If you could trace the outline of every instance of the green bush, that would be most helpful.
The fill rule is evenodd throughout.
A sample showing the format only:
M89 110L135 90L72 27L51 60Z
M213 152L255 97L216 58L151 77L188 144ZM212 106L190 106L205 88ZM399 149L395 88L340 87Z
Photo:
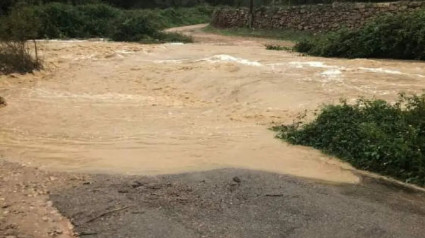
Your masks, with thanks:
M274 45L268 44L270 45L265 45L266 49L268 50L283 51L283 50L288 51L293 50L290 47L278 45Z
M28 8L16 8L11 11L9 15L1 17L0 22L0 73L7 74L16 72L23 73L31 72L42 67L42 65L38 57L36 43L35 39L37 36L38 29L40 24L37 18L32 10ZM35 57L30 53L28 40L33 40Z
M97 37L110 38L121 41L149 41L173 39L177 35L161 34L158 32L165 28L177 26L194 24L208 22L212 11L212 7L203 6L188 8L144 10L125 10L114 8L104 4L71 5L59 3L51 3L39 6L34 6L31 8L42 23L38 35L41 38L84 38ZM160 36L163 39L155 39ZM187 40L187 38L179 37L183 39Z
M35 71L33 70L41 69L42 65L39 59L33 57L29 51L26 43L22 42L0 42L0 74L21 73L27 73Z
M184 35L179 33L171 32L158 32L158 33L154 35L157 40L161 42L175 42L188 43L192 43L193 41L192 37Z
M89 37L100 37L102 36L107 37L113 33L113 24L116 19L120 17L124 13L120 10L103 4L91 4L89 5L85 5L77 6L77 11L79 11L82 17L84 23L82 29L82 35L86 34L88 38Z
M409 96L401 95L397 103L391 104L381 100L372 100L360 99L355 105L350 105L345 102L339 105L328 105L321 110L316 119L304 125L302 121L286 126L280 126L273 128L279 132L277 137L294 144L311 146L338 157L352 164L357 168L371 171L394 177L410 183L414 183L423 186L425 185L425 95L417 96Z
M34 7L36 13L42 23L42 26L39 33L39 37L52 38L77 38L100 37L107 37L112 33L111 29L114 21L122 15L121 11L106 5L100 4L94 4L75 6L57 3L52 3L41 6Z
M386 58L409 59L425 60L425 10L421 10L411 13L406 13L395 15L388 15L379 17L371 21L361 28L357 30L351 30L343 29L336 32L326 34L319 37L302 41L295 46L295 50L304 53L317 56L334 57L359 58Z
M176 42L191 42L192 38L176 33L167 33L159 31L167 27L207 22L212 12L212 8L205 6L190 8L167 9L161 10L125 10L114 8L104 4L71 5L60 3L50 3L44 5L30 6L21 4L10 10L8 15L0 16L0 73L6 73L19 72L23 73L32 71L42 67L37 55L36 38L85 38L98 37L109 38L119 41L131 41L147 43ZM28 46L28 40L33 40L34 46L34 58Z
M145 39L151 38L157 31L150 20L143 14L138 14L136 11L131 14L126 14L121 17L114 23L115 27L114 33L112 34L111 39L117 41L141 41Z

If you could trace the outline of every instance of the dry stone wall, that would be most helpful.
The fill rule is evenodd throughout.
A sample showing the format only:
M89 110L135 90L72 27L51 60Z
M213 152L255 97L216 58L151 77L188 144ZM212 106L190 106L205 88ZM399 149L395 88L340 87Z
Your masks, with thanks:
M414 11L420 8L425 8L425 2L419 1L404 1L400 2L378 3L341 3L295 6L291 7L269 8L265 8L255 9L253 28L268 29L291 29L315 31L316 32L334 30L344 27L353 28L357 28L363 25L370 19L382 14L392 14L411 11ZM212 24L214 26L223 28L238 27L243 27L248 25L249 15L249 10L245 8L238 9L222 8L215 11L213 15Z

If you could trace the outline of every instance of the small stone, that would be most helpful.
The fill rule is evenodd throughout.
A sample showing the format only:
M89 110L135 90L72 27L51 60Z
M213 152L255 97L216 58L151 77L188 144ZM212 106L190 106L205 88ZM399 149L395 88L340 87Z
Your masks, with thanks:
M44 216L43 218L42 216L42 220L45 222L49 221L48 220L48 218Z
M241 183L241 179L239 177L235 176L233 179L233 181L237 183Z
M136 181L130 186L133 188L137 188L143 186L143 184L141 182L137 181Z

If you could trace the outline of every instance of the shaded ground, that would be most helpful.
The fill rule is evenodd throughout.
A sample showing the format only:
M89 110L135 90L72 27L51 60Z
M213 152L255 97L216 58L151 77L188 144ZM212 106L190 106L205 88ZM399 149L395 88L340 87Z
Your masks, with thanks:
M384 186L372 180L359 185L325 185L288 176L269 173L231 169L156 177L119 177L99 175L93 177L91 183L70 189L55 191L51 196L54 203L76 226L76 231L88 237L244 237L405 237L423 237L425 230L425 197L421 194L415 194Z
M0 210L0 236L31 237L73 237L69 222L56 211L55 207L72 221L81 237L400 237L424 237L424 195L385 185L370 178L359 182L359 174L349 166L309 148L288 145L273 138L273 133L265 129L274 122L290 122L301 112L344 97L353 100L359 96L376 97L393 100L399 91L418 92L425 88L424 62L373 60L343 60L302 57L294 53L266 51L264 47L267 40L212 35L202 32L199 25L172 30L192 34L199 43L186 45L173 44L147 45L93 41L62 41L40 42L41 53L45 56L46 70L28 75L0 76L0 92L9 105L0 109L0 154L4 159L20 162L23 166L7 162L0 163ZM127 176L122 174L143 175L158 175L153 177Z
M425 194L410 189L399 187L384 181L364 177L361 183L356 185L338 185L326 184L285 175L236 169L227 169L174 175L150 177L136 176L86 175L47 172L6 162L1 162L1 197L0 236L5 237L34 238L45 237L135 237L317 237L423 237L425 230ZM74 224L74 236L70 223L59 214L56 208Z

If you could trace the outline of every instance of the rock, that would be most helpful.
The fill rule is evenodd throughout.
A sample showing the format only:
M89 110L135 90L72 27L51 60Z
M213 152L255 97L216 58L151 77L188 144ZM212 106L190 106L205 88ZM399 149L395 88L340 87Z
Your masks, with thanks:
M63 231L59 229L54 229L56 230L53 230L49 232L48 233L49 236L53 237L57 237L59 235L63 234Z
M326 4L310 6L301 6L281 7L273 8L273 12L266 8L262 9L268 14L260 13L255 14L255 25L260 28L283 29L293 29L314 31L325 30L335 30L347 25L353 28L357 28L365 24L371 18L379 14L391 13L408 12L416 8L425 8L425 3L416 1L411 2L375 3L349 3L335 2L332 4ZM216 10L212 21L215 26L227 28L234 27L238 27L246 25L248 12L248 9L231 10L227 8L222 10ZM316 24L322 24L319 28Z
M143 184L141 182L137 181L136 181L130 186L133 188L137 188L143 186Z
M241 179L239 177L235 176L233 179L233 181L237 183L241 183Z

